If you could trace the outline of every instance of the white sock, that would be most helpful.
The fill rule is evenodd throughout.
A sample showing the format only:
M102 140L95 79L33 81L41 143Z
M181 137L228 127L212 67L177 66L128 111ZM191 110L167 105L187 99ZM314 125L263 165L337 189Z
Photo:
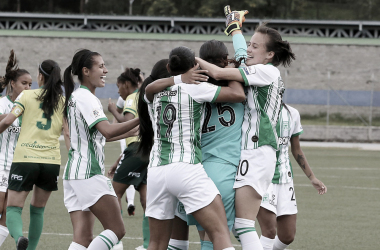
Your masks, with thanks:
M231 231L234 236L239 243L240 243L240 239L236 231L234 226L233 226Z
M239 236L242 247L243 250L263 250L263 248L261 244L255 228L255 221L241 218L235 218L235 222L234 226L237 234Z
M88 247L87 249L90 250L108 250L110 249L119 242L118 238L114 232L108 229L104 231L94 239L93 239L91 243Z
M1 224L0 227L0 246L1 246L9 234L9 232L7 228L7 227L2 226Z
M73 242L70 244L70 245L68 250L86 250L87 248L77 243Z
M112 248L110 249L112 250L123 250L123 245L122 241L120 241Z
M287 245L283 243L279 240L278 236L276 234L275 240L274 238L273 250L282 250L286 249L289 245Z
M264 250L271 250L273 249L274 239L271 239L266 237L262 235L261 234L260 241L262 245L263 249Z
M227 248L222 249L224 250L235 250L235 248L233 247L229 247Z
M189 241L181 240L170 239L168 247L168 250L176 250L174 249L188 250L189 246Z
M134 205L135 193L136 191L133 185L131 185L127 188L126 193L126 194L128 201L128 206L130 205Z

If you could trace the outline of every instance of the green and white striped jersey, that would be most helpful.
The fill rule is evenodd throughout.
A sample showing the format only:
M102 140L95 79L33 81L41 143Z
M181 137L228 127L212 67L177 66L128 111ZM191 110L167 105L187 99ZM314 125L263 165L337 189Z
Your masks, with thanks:
M19 136L21 129L21 115L2 133L0 135L0 169L7 170L9 171L11 166L16 146ZM0 99L0 114L6 114L10 113L14 104L11 100L9 96Z
M150 155L150 162L149 167L154 167L169 164L175 162L184 162L192 164L197 164L202 161L201 142L201 133L203 120L204 102L214 102L219 94L221 87L216 86L209 83L204 82L198 85L181 83L170 87L165 90L155 94L153 102L149 106L149 112L153 127L154 133L154 143ZM145 95L145 101L149 102Z
M243 68L239 68L241 74L247 87L246 92L247 100L245 106L245 111L242 129L242 150L255 149L264 145L269 145L277 150L278 146L278 140L275 128L279 115L281 100L281 96L284 90L284 85L278 69L271 64L259 64L255 65L249 66Z
M103 111L102 105L98 98L89 91L89 89L81 85L80 88L76 89L72 94L69 101L67 111L68 122L70 133L70 148L67 162L63 176L64 180L83 179L87 179L95 175L103 175L105 170L104 165L104 147L106 140L104 136L96 129L95 125L99 122L107 119Z
M279 137L279 149L276 153L277 158L275 172L272 183L277 184L282 184L289 183L293 178L293 173L290 159L289 158L289 151L290 141L291 137L297 136L303 133L302 125L301 125L299 112L294 108L288 105L286 105L289 110L284 107L281 108L281 112L276 127L277 133Z

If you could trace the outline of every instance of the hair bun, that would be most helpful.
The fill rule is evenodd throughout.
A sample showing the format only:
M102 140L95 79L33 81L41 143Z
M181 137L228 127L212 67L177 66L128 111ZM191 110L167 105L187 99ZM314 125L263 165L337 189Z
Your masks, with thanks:
M181 58L177 55L172 55L169 60L169 64L174 68L179 67L181 63Z
M131 69L132 73L137 77L139 77L141 70L138 68L134 68L136 69Z

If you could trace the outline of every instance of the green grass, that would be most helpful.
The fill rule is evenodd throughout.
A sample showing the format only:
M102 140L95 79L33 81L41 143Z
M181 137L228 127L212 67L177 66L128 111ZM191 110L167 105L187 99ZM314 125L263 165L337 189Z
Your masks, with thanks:
M346 117L345 117L338 113L334 113L329 115L329 125L344 126L367 126L367 125L363 123L363 121L356 116ZM309 115L305 114L301 115L302 124L305 125L326 125L326 113L321 112L317 115ZM380 126L380 117L378 116L372 118L372 126ZM369 123L368 117L363 117L363 118L368 125Z
M375 151L363 151L354 149L304 148L305 153L316 175L328 188L328 193L320 197L293 159L297 203L299 212L297 216L297 234L294 242L288 249L311 249L315 250L336 249L378 249L377 235L380 216L378 212L380 205L378 197L380 189L380 153ZM38 249L67 250L72 238L72 228L69 216L63 202L63 195L62 180L59 180L59 191L53 193L46 207L44 227ZM139 203L139 197L136 193L135 203L137 210L135 216L131 217L124 213L124 221L127 233L123 241L125 250L131 250L142 244L142 233L141 228L143 212ZM106 159L105 163L107 167L115 161L121 151L118 143L107 143L105 149ZM196 230L191 226L190 237L190 249L200 249ZM28 231L29 215L29 206L31 195L29 195L23 213L24 231ZM1 249L14 249L14 241L9 235ZM96 221L94 232L95 236L102 231L101 225ZM67 151L62 148L62 164L67 161ZM123 210L126 211L126 203L123 201ZM234 238L232 243L238 245ZM235 249L242 249L239 245ZM61 177L63 168L61 167Z
M150 33L139 33L117 32L84 31L55 31L33 30L0 30L0 36L14 36L37 37L50 37L91 38L114 39L127 39L150 40L167 40L190 41L206 41L212 39L216 39L221 41L232 42L231 38L224 35L209 35L187 34L172 34ZM336 44L359 45L380 45L380 39L371 39L367 38L363 39L359 38L335 38L313 37L283 37L284 40L287 40L292 43L311 44ZM252 34L245 35L245 37L248 42Z

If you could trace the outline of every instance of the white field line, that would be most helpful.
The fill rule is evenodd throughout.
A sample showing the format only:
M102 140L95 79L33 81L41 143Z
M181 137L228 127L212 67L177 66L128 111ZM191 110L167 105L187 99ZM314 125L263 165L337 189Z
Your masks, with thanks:
M327 185L327 188L337 188L352 189L363 190L367 190L380 191L380 188L363 187L347 186L335 186ZM312 185L310 184L295 184L295 186L308 187L312 187Z
M362 171L380 171L380 168L350 168L334 167L314 167L311 169L315 169L332 170L345 170L360 171L364 170Z
M337 179L342 178L342 176L328 175L322 175L318 174L318 177L321 178L332 178ZM380 179L380 176L376 177L378 176L355 176L355 178L368 179ZM306 177L305 175L301 174L296 174L293 176L300 177Z

